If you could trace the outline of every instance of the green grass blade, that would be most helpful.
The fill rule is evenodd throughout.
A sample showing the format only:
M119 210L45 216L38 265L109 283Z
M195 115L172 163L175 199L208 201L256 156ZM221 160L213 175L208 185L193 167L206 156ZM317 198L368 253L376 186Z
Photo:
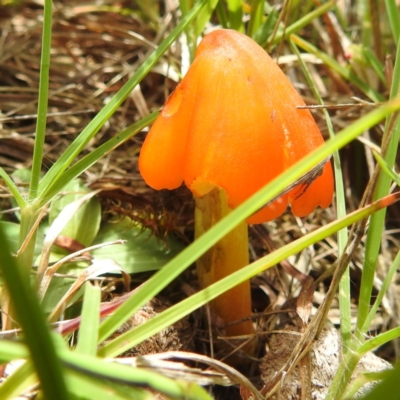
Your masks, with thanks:
M273 44L278 44L282 39L287 38L293 34L294 34L309 24L315 19L321 16L326 13L334 7L337 1L331 0L323 5L308 13L303 17L294 23L286 27L283 32L276 34L272 41Z
M32 164L32 170L28 196L28 200L32 200L36 198L41 174L42 161L46 130L48 102L49 79L51 43L52 31L52 0L44 0L44 8L42 42L42 50L40 66L39 96L38 99L38 113L36 127L34 150Z
M158 117L158 112L153 112L139 121L133 124L120 133L101 145L78 161L67 170L63 174L58 180L49 183L49 186L44 191L41 196L41 200L45 203L52 199L61 189L71 181L76 178L98 161L106 154L120 145L139 132L145 127L151 124Z
M18 205L21 209L25 207L26 206L26 202L17 187L13 181L3 168L0 167L0 178L2 178L6 184L17 203Z
M223 5L223 4L222 0L219 0L216 7L216 12L218 19L220 25L225 29L229 28L229 23L227 14Z
M11 400L19 398L20 395L25 392L33 385L37 382L37 376L35 372L35 369L31 360L27 360L24 364L20 366L17 370L2 383L0 387L0 398L3 400Z
M64 172L71 164L76 157L91 139L129 95L133 89L149 72L176 39L181 32L185 29L206 3L207 0L202 0L197 2L194 6L178 25L174 28L170 34L138 69L135 74L131 77L106 105L91 121L81 133L61 156L53 165L39 184L39 194L43 199L43 194L51 184L55 184L55 181L59 180Z
M378 257L386 212L383 210L372 216L369 227L365 247L365 256L361 281L357 319L357 327L356 334L358 339L363 343L364 337L360 330L364 324L369 312L370 302L372 292L374 275ZM396 115L387 118L382 143L386 143L390 137L390 139L384 159L389 169L393 168L397 154L400 135L400 121ZM397 51L394 73L390 95L391 100L397 98L400 93L400 45ZM391 178L386 174L381 172L374 192L373 199L380 198L388 194L391 183Z
M400 373L400 364L397 364L394 369L385 371L386 376L383 382L376 386L365 396L360 399L362 400L375 400L379 399L392 400L398 400L398 385Z
M76 399L115 400L155 400L155 396L150 393L150 392L140 388L117 384L104 379L99 379L88 374L77 373L77 371L69 370L66 374L66 378L72 393L76 396Z
M400 100L388 103L366 115L355 123L350 125L339 133L334 139L330 139L325 145L315 151L293 166L270 183L249 199L183 251L148 280L143 285L134 296L129 299L101 324L100 329L99 340L103 341L131 316L140 307L158 293L190 265L201 255L242 221L255 212L285 189L297 179L327 157L334 151L348 143L370 127L374 125L390 113L400 109Z
M195 33L195 29L194 24L188 24L185 28L186 40L187 46L189 51L190 61L191 62L193 62L197 45ZM188 15L189 12L191 7L191 2L188 0L180 0L179 2L181 11L183 18Z
M25 339L30 351L32 359L41 383L45 396L49 399L54 399L67 400L69 397L60 362L57 356L54 344L43 313L40 308L39 302L33 290L30 285L29 275L24 274L16 259L11 256L7 239L3 232L1 225L0 227L0 264L3 278L10 293L14 308L24 331Z
M361 26L360 25L361 46L368 47L372 45L372 36L371 11L369 1L361 0L363 1L357 1L355 4L356 13L358 17L358 20Z
M345 353L341 359L341 361L329 388L325 400L335 400L342 399L344 392L349 381L361 357L359 354L353 351L349 351Z
M86 282L81 316L81 322L78 337L78 343L76 349L77 352L88 355L95 355L97 350L97 343L100 309L100 302L101 292L99 286L93 286L90 282Z
M374 350L374 349L400 337L400 327L397 327L390 330L380 334L367 341L361 346L359 348L357 351L360 355L363 355L370 351Z
M261 25L262 23L263 14L264 10L264 1L262 0L252 0L251 5L250 17L247 35L253 38L255 34Z
M319 58L329 67L334 71L338 73L344 78L360 89L360 90L374 102L381 102L385 100L383 96L360 79L352 72L344 67L341 66L337 61L308 42L295 35L292 35L291 38L296 44L304 50L308 52L313 54Z
M29 352L27 347L24 343L12 341L13 340L2 339L0 342L0 363L6 363L16 359L25 359L29 357Z
M362 372L357 375L354 380L351 381L344 395L344 399L352 399L356 398L361 399L357 396L357 392L362 390L363 386L369 383L374 383L380 381L388 376L387 374L388 370L385 370L377 372ZM377 397L375 399L382 398L388 399L385 397Z
M270 12L265 20L254 34L253 39L263 48L267 46L269 42L269 38L272 33L277 22L279 17L279 13L276 8L272 8Z
M161 393L171 398L201 400L211 400L211 398L204 389L188 381L169 378L161 374L145 368L137 368L88 356L74 352L64 352L60 354L65 367L80 374L95 377L100 380L106 380L117 383L140 387L145 387Z
M201 11L196 19L195 28L195 38L199 37L203 32L207 24L210 20L215 9L218 3L218 0L208 0L206 5Z
M387 274L386 275L378 294L361 330L361 334L362 333L366 334L375 316L379 306L380 306L384 296L388 289L394 275L397 271L400 266L400 253L399 251Z
M400 186L400 176L391 169L390 170L384 159L374 150L372 150L374 156L381 168L390 178L392 180L399 186Z
M240 32L244 32L243 17L243 11L242 0L226 0L227 2L228 8L229 28L232 29L236 30Z
M377 57L375 55L370 48L362 48L363 56L365 60L375 72L383 84L386 86L386 78L384 72L384 67Z
M386 8L393 37L396 46L398 45L400 34L400 14L395 0L385 0Z

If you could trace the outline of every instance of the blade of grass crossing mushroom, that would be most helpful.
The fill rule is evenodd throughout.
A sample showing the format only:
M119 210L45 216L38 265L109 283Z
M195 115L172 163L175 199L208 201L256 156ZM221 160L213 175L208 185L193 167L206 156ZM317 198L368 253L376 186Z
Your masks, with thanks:
M266 52L249 37L236 31L218 29L204 36L196 51L196 57L185 76L167 101L144 141L138 161L139 171L147 184L157 190L178 188L184 182L195 196L195 238L199 237L268 182L277 176L287 167L324 143L322 136L309 110L296 110L297 105L306 105L281 70ZM261 223L280 217L290 202L294 215L304 216L310 213L319 205L325 208L330 205L333 195L333 175L330 163L306 176L306 180L275 204L263 208L245 221L251 224ZM197 273L200 286L204 288L248 264L249 260L247 225L243 221L197 261ZM215 299L210 306L224 324L227 336L239 336L252 335L250 283L245 282ZM242 133L248 130L253 140L244 146ZM280 134L283 127L285 134L285 141ZM175 147L168 146L172 142L180 143ZM243 350L251 352L250 345ZM214 151L223 145L222 151ZM161 154L159 148L166 148ZM265 135L266 128L270 134Z
M269 205L278 199L291 191L298 186L302 184L302 191L297 195L296 199L302 196L314 180L321 175L324 167L326 163L330 161L331 155L323 160L313 167L301 177L289 185L277 195L261 207L257 212L263 208Z
M386 104L364 116L356 124L352 124L337 134L335 138L328 141L321 147L285 172L267 185L235 210L184 250L148 280L143 285L136 293L116 310L110 317L103 321L100 327L99 341L103 341L110 335L145 303L165 287L199 257L225 235L229 231L279 193L313 166L330 155L335 150L342 147L366 130L377 123L388 114L400 109L400 99Z

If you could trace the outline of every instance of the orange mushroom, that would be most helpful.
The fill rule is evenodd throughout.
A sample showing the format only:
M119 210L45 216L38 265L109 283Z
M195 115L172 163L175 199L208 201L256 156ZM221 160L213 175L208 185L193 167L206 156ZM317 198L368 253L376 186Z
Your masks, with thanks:
M296 108L305 104L285 75L265 51L250 38L234 30L216 30L204 37L197 50L195 59L186 75L167 101L145 140L139 159L140 172L147 183L155 189L175 189L184 182L196 196L202 196L216 186L226 190L229 207L235 208L270 181L317 147L323 145L323 138L309 110ZM317 206L326 207L330 205L333 193L333 180L331 166L328 161L321 174L306 189L298 186L247 219L247 223L259 223L274 219L282 214L290 203L294 215L302 217L312 212Z
M147 184L156 189L175 189L184 182L196 197L195 228L197 237L228 213L230 208L235 208L266 184L293 164L323 143L323 139L315 122L307 109L298 109L304 102L283 73L267 53L250 38L233 30L216 30L204 37L197 50L194 61L186 75L169 98L147 136L138 159L140 171ZM310 213L318 206L327 207L331 202L333 194L333 181L331 165L327 162L315 179L298 185L250 217L247 223L261 223L279 217L290 204L295 215L304 216ZM208 286L248 264L248 248L247 225L242 223L198 260L197 266L199 279L203 286ZM213 306L220 318L228 325L233 321L247 319L251 314L250 282L244 282L214 300ZM226 330L227 335L244 335L254 331L250 319L239 324L230 326Z

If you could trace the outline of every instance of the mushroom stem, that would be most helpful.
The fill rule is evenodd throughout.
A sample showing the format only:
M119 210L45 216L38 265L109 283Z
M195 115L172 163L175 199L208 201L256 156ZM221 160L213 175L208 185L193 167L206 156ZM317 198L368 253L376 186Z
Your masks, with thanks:
M248 235L248 228L246 222L243 222L218 242L201 257L197 260L197 270L200 283L205 288L249 264ZM225 335L230 336L237 336L250 335L254 333L253 323L250 319L239 323L230 325L231 323L247 318L251 315L251 304L250 281L245 281L211 301L212 309L222 322L225 327ZM231 211L227 203L226 190L215 188L202 197L196 197L195 220L195 233L196 239L208 230ZM244 348L247 353L252 353L253 344Z

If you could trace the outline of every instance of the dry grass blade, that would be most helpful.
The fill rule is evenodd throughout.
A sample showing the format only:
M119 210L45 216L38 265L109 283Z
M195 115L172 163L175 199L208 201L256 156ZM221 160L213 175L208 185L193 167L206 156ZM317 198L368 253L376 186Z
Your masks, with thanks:
M190 380L203 384L211 384L228 385L239 384L247 388L257 400L263 400L264 398L246 377L235 369L226 364L212 358L194 353L186 352L171 352L142 356L135 358L116 359L116 361L122 363L138 367L154 368L174 378L182 377L182 373ZM172 359L183 360L192 362L206 364L214 371L203 371L196 368L190 368L180 363L171 362L165 363L165 359Z

